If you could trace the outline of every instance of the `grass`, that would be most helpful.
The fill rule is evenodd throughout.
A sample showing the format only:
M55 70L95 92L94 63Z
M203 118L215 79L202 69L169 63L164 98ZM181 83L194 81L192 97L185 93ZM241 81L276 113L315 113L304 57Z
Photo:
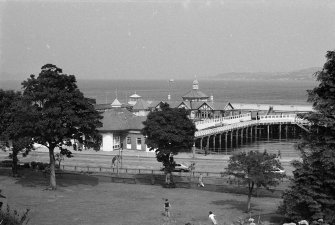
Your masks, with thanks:
M226 193L221 193L178 188L174 189L166 189L159 186L112 183L99 182L97 178L84 175L80 175L75 180L57 176L58 187L56 191L45 190L48 185L48 179L43 177L41 173L30 171L24 171L22 178L13 178L4 174L0 176L0 187L7 198L7 202L11 207L23 212L29 208L30 225L112 225L136 225L140 224L147 225L162 225L185 224L189 222L195 225L201 225L210 224L208 218L208 212L213 211L220 224L230 224L241 216L248 217L244 212L246 204L246 196ZM262 216L274 213L281 199L271 198L252 198L253 215L261 215L262 221L267 218ZM164 217L163 199L168 198L171 204L171 219Z

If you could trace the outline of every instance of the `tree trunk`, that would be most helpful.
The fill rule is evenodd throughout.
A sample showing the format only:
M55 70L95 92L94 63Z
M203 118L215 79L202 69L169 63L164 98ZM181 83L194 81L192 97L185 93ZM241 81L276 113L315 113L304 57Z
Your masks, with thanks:
M17 167L18 160L17 155L18 155L16 150L14 149L13 148L12 157L12 175L15 177L19 176L18 175L18 165Z
M251 206L251 198L254 186L254 182L251 182L251 185L249 181L248 186L249 192L248 192L247 207L247 212L250 212Z
M50 186L52 190L55 190L56 188L56 184L55 167L55 162L54 151L54 147L49 147L49 151L50 165Z
M247 204L247 212L249 212L251 207L251 194L249 191L248 195Z

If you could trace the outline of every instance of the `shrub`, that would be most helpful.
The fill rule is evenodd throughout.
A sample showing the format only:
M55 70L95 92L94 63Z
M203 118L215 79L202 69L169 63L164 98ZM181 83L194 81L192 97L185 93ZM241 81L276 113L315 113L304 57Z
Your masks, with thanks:
M7 211L1 210L0 211L0 224L9 225L19 225L28 224L29 220L28 218L28 214L30 210L28 209L21 215L15 210L11 211L11 210L8 204L6 210Z
M4 161L0 161L0 166L3 167L12 167L12 160L2 160Z
M23 164L23 168L30 168L30 163L27 162Z
M30 163L32 169L35 169L37 165L37 162L33 161Z

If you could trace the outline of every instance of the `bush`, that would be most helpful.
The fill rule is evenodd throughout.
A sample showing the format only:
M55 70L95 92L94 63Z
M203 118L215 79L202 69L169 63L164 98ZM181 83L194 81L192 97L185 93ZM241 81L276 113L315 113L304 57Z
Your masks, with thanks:
M32 161L30 164L30 165L32 169L41 170L45 170L48 166L49 168L49 163L38 162ZM29 168L28 166L27 168Z
M37 163L34 161L33 160L30 164L30 165L32 169L36 169Z
M30 168L30 163L27 162L23 164L23 168Z
M4 161L0 161L0 167L12 167L12 160L2 160Z
M30 210L28 209L21 215L15 210L11 211L9 205L7 205L6 211L2 210L0 210L0 224L9 225L19 225L28 224L29 220L28 218L28 214Z

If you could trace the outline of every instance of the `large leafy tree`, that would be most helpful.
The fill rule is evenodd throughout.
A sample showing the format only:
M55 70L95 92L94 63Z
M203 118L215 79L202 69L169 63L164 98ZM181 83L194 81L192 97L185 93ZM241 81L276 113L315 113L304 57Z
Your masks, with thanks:
M144 127L142 130L143 135L146 136L146 142L147 146L151 149L155 149L157 161L162 162L165 169L166 175L172 177L171 174L175 167L175 162L173 159L173 155L177 155L179 151L184 150L189 150L192 148L194 141L194 134L196 130L194 123L188 118L188 113L185 109L181 108L170 108L167 103L161 103L159 109L149 113L147 119L144 123Z
M21 121L30 127L30 134L32 135L34 142L44 145L49 149L50 169L50 185L52 189L56 189L55 166L55 158L54 151L56 147L64 149L64 146L71 146L70 140L75 139L89 147L99 148L101 141L101 137L98 132L97 128L102 126L100 121L102 117L94 108L94 107L78 88L76 83L76 79L74 75L63 74L61 69L54 65L50 64L46 64L41 69L39 76L32 75L27 80L22 83L23 87L23 100L32 106L30 110L26 113L30 116L30 121Z
M308 90L308 101L313 103L314 111L304 116L304 118L310 121L311 125L310 132L306 133L302 138L298 148L301 152L302 157L302 161L296 161L292 164L295 168L290 189L285 192L283 196L283 203L280 209L286 216L294 220L304 219L313 220L322 218L327 222L331 224L335 224L335 51L328 51L326 55L327 60L323 67L323 69L315 74L316 80L320 83L312 90Z
M18 176L18 169L17 165L18 161L18 155L21 151L25 157L32 148L32 139L28 131L25 126L20 122L30 119L25 112L29 110L30 105L26 104L22 101L22 96L20 92L16 92L11 90L0 90L0 136L5 142L4 144L8 146L10 140L12 143L12 151L10 155L12 159L12 168L13 176Z
M285 173L281 172L282 168L281 164L279 160L275 154L270 154L265 151L262 153L258 151L252 151L248 152L241 152L237 154L231 156L228 163L228 167L226 169L227 174L232 175L242 180L248 184L247 213L251 208L251 198L255 187L263 187L268 189L272 186L278 185L281 179L285 177Z

